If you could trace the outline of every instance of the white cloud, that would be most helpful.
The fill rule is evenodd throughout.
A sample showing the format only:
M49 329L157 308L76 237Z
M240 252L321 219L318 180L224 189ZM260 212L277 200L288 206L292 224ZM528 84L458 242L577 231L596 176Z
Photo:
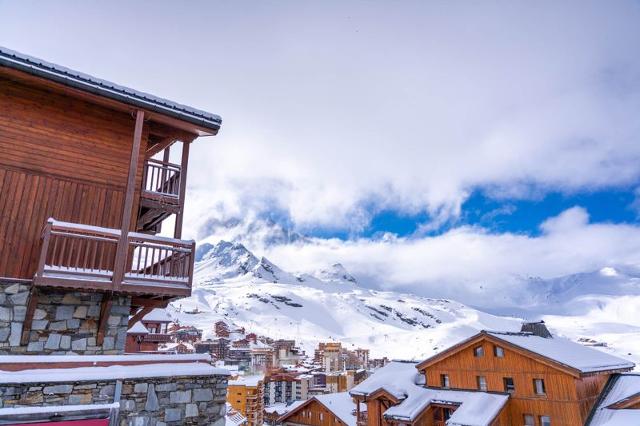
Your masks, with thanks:
M534 237L507 233L494 234L480 228L459 227L441 235L416 238L389 238L381 240L360 239L356 241L316 240L308 244L275 246L270 249L262 249L270 259L286 269L313 270L338 261L367 285L375 288L404 290L431 297L448 297L481 306L523 306L530 302L530 288L523 286L522 280L531 277L551 278L619 265L640 265L640 227L631 225L599 224L588 223L588 216L582 207L574 207L545 222L543 234Z

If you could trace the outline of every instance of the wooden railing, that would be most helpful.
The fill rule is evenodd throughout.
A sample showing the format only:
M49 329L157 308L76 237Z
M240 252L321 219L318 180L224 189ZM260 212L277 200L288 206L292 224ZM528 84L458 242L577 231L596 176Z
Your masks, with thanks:
M34 281L37 285L45 285L80 288L84 287L144 294L189 295L191 290L195 246L194 242L137 233L128 233L126 241L127 256L122 279L118 280L114 273L118 269L116 264L116 254L120 237L119 230L56 221L49 218L43 232L43 241L40 258Z
M149 159L145 162L143 178L143 188L144 192L164 196L179 198L180 189L181 167L178 165L154 159Z

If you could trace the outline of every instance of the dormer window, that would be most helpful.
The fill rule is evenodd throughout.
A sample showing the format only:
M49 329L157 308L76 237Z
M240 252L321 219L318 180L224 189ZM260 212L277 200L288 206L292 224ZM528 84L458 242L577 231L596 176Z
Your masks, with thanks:
M477 357L483 357L484 355L484 350L483 346L478 346L474 348L474 356Z

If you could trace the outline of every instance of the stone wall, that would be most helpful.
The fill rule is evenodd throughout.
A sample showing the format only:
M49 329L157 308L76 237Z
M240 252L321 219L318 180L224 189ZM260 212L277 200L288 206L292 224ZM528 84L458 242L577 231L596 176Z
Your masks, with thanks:
M130 311L130 299L127 295L114 297L108 319L103 345L97 345L96 339L102 293L84 293L72 291L45 289L39 291L38 301L27 346L21 346L20 341L27 308L30 285L12 282L0 282L0 355L13 354L122 354L124 350L128 320Z
M185 377L170 377L127 379L119 382L113 381L95 381L44 383L0 384L0 408L23 406L40 406L63 405L105 404L120 401L119 423L121 426L206 425L224 426L227 380L227 376L187 376Z

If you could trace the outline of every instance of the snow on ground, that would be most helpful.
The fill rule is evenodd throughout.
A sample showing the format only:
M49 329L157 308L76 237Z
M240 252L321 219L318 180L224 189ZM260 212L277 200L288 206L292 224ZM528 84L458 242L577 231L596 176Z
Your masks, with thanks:
M251 332L274 338L295 339L311 355L318 341L341 341L350 348L362 347L370 349L372 357L386 356L393 359L424 359L482 329L508 331L519 331L521 319L490 314L454 301L362 288L341 264L336 264L326 269L309 273L288 273L265 258L259 258L241 244L221 241L200 254L195 270L195 288L191 297L173 303L171 313L182 322L203 329L205 337L211 336L216 320L224 319ZM555 333L611 353L640 364L640 295L625 295L637 292L640 273L605 268L597 272L543 282L528 282L542 298L536 311L520 312L530 319L543 318ZM590 291L595 292L608 291L611 296L579 296ZM541 316L541 312L555 314Z

